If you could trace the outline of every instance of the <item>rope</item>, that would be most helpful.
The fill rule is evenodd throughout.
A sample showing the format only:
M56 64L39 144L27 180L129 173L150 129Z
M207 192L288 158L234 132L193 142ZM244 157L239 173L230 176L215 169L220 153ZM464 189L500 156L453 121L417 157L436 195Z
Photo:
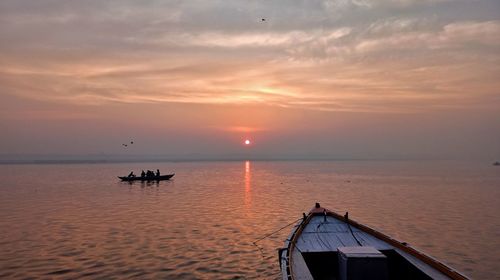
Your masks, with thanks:
M284 226L279 229L268 234L260 238L259 238L252 242L253 243L256 245L256 243L282 230L299 221L300 220L304 219L302 217Z
M348 221L348 214L347 211L344 217L345 219L345 223L347 224L349 231L350 229L351 234L356 241L359 246L363 246L359 240L357 239L352 230Z
M260 238L259 238L252 242L254 246L256 246L260 253L263 260L267 260L265 259L265 255L263 249L256 243L280 231L286 228L304 218L300 218L296 220L295 220L288 224L275 231L272 232ZM281 267L279 273L281 273ZM260 277L260 272L259 275Z
M324 247L330 249L330 246L323 240L322 240L319 230L320 226L324 223L322 222L319 224L318 225L316 229L316 232L315 232L317 235L318 240L322 243Z

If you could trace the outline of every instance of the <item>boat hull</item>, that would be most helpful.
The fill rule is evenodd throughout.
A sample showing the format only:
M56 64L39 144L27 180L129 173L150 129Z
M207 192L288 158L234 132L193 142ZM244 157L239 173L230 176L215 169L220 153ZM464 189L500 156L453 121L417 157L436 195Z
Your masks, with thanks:
M295 225L291 233L285 242L285 247L279 250L279 262L283 278L287 280L300 279L339 279L340 270L334 271L319 267L321 262L320 256L327 256L330 264L333 257L337 258L346 248L351 250L370 247L386 256L389 264L388 279L468 279L467 277L439 261L427 255L405 243L396 240L376 230L345 217L318 205L307 215L304 214L304 218ZM402 263L405 268L395 267ZM411 271L407 269L411 267Z
M120 179L123 181L131 182L134 181L159 181L168 180L172 178L175 174L170 174L166 175L157 176L149 177L136 177L118 176L119 180Z

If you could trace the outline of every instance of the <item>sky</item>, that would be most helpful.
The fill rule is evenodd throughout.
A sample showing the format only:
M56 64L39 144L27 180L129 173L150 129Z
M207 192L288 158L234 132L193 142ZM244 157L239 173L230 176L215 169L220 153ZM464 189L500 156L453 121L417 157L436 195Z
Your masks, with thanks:
M68 0L0 0L0 159L80 157L85 158L127 158L156 157L169 159L327 159L478 159L500 160L500 2L496 0L412 0L204 1ZM250 145L243 145L246 139L252 140Z

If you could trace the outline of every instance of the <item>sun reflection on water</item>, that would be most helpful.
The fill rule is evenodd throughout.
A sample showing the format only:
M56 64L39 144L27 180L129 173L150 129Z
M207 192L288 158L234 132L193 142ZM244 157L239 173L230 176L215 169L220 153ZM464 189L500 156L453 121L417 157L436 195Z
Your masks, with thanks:
M245 161L245 175L244 179L245 187L245 194L244 198L245 208L248 209L251 205L251 170L250 161Z

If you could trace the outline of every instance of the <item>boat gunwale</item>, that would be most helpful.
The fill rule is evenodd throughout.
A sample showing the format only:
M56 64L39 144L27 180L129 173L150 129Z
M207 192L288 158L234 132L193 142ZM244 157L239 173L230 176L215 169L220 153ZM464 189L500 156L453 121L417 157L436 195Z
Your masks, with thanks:
M292 252L296 246L295 245L299 237L304 229L313 217L316 216L326 215L347 223L373 236L414 257L450 278L454 280L468 280L469 278L454 269L407 244L393 238L381 232L370 227L357 222L349 218L347 220L344 216L323 207L313 207L305 219L303 219L295 230L291 235L291 239L288 243L286 257L287 255L287 263L285 264L290 272L286 278L292 280L296 278L293 275Z
M298 237L302 232L305 227L313 217L312 213L310 212L305 218L300 221L294 231L291 235L291 239L288 242L287 250L286 255L286 261L285 265L288 273L288 269L289 270L288 279L294 279L293 274L293 267L291 263L292 261L292 256L291 254L294 248Z

